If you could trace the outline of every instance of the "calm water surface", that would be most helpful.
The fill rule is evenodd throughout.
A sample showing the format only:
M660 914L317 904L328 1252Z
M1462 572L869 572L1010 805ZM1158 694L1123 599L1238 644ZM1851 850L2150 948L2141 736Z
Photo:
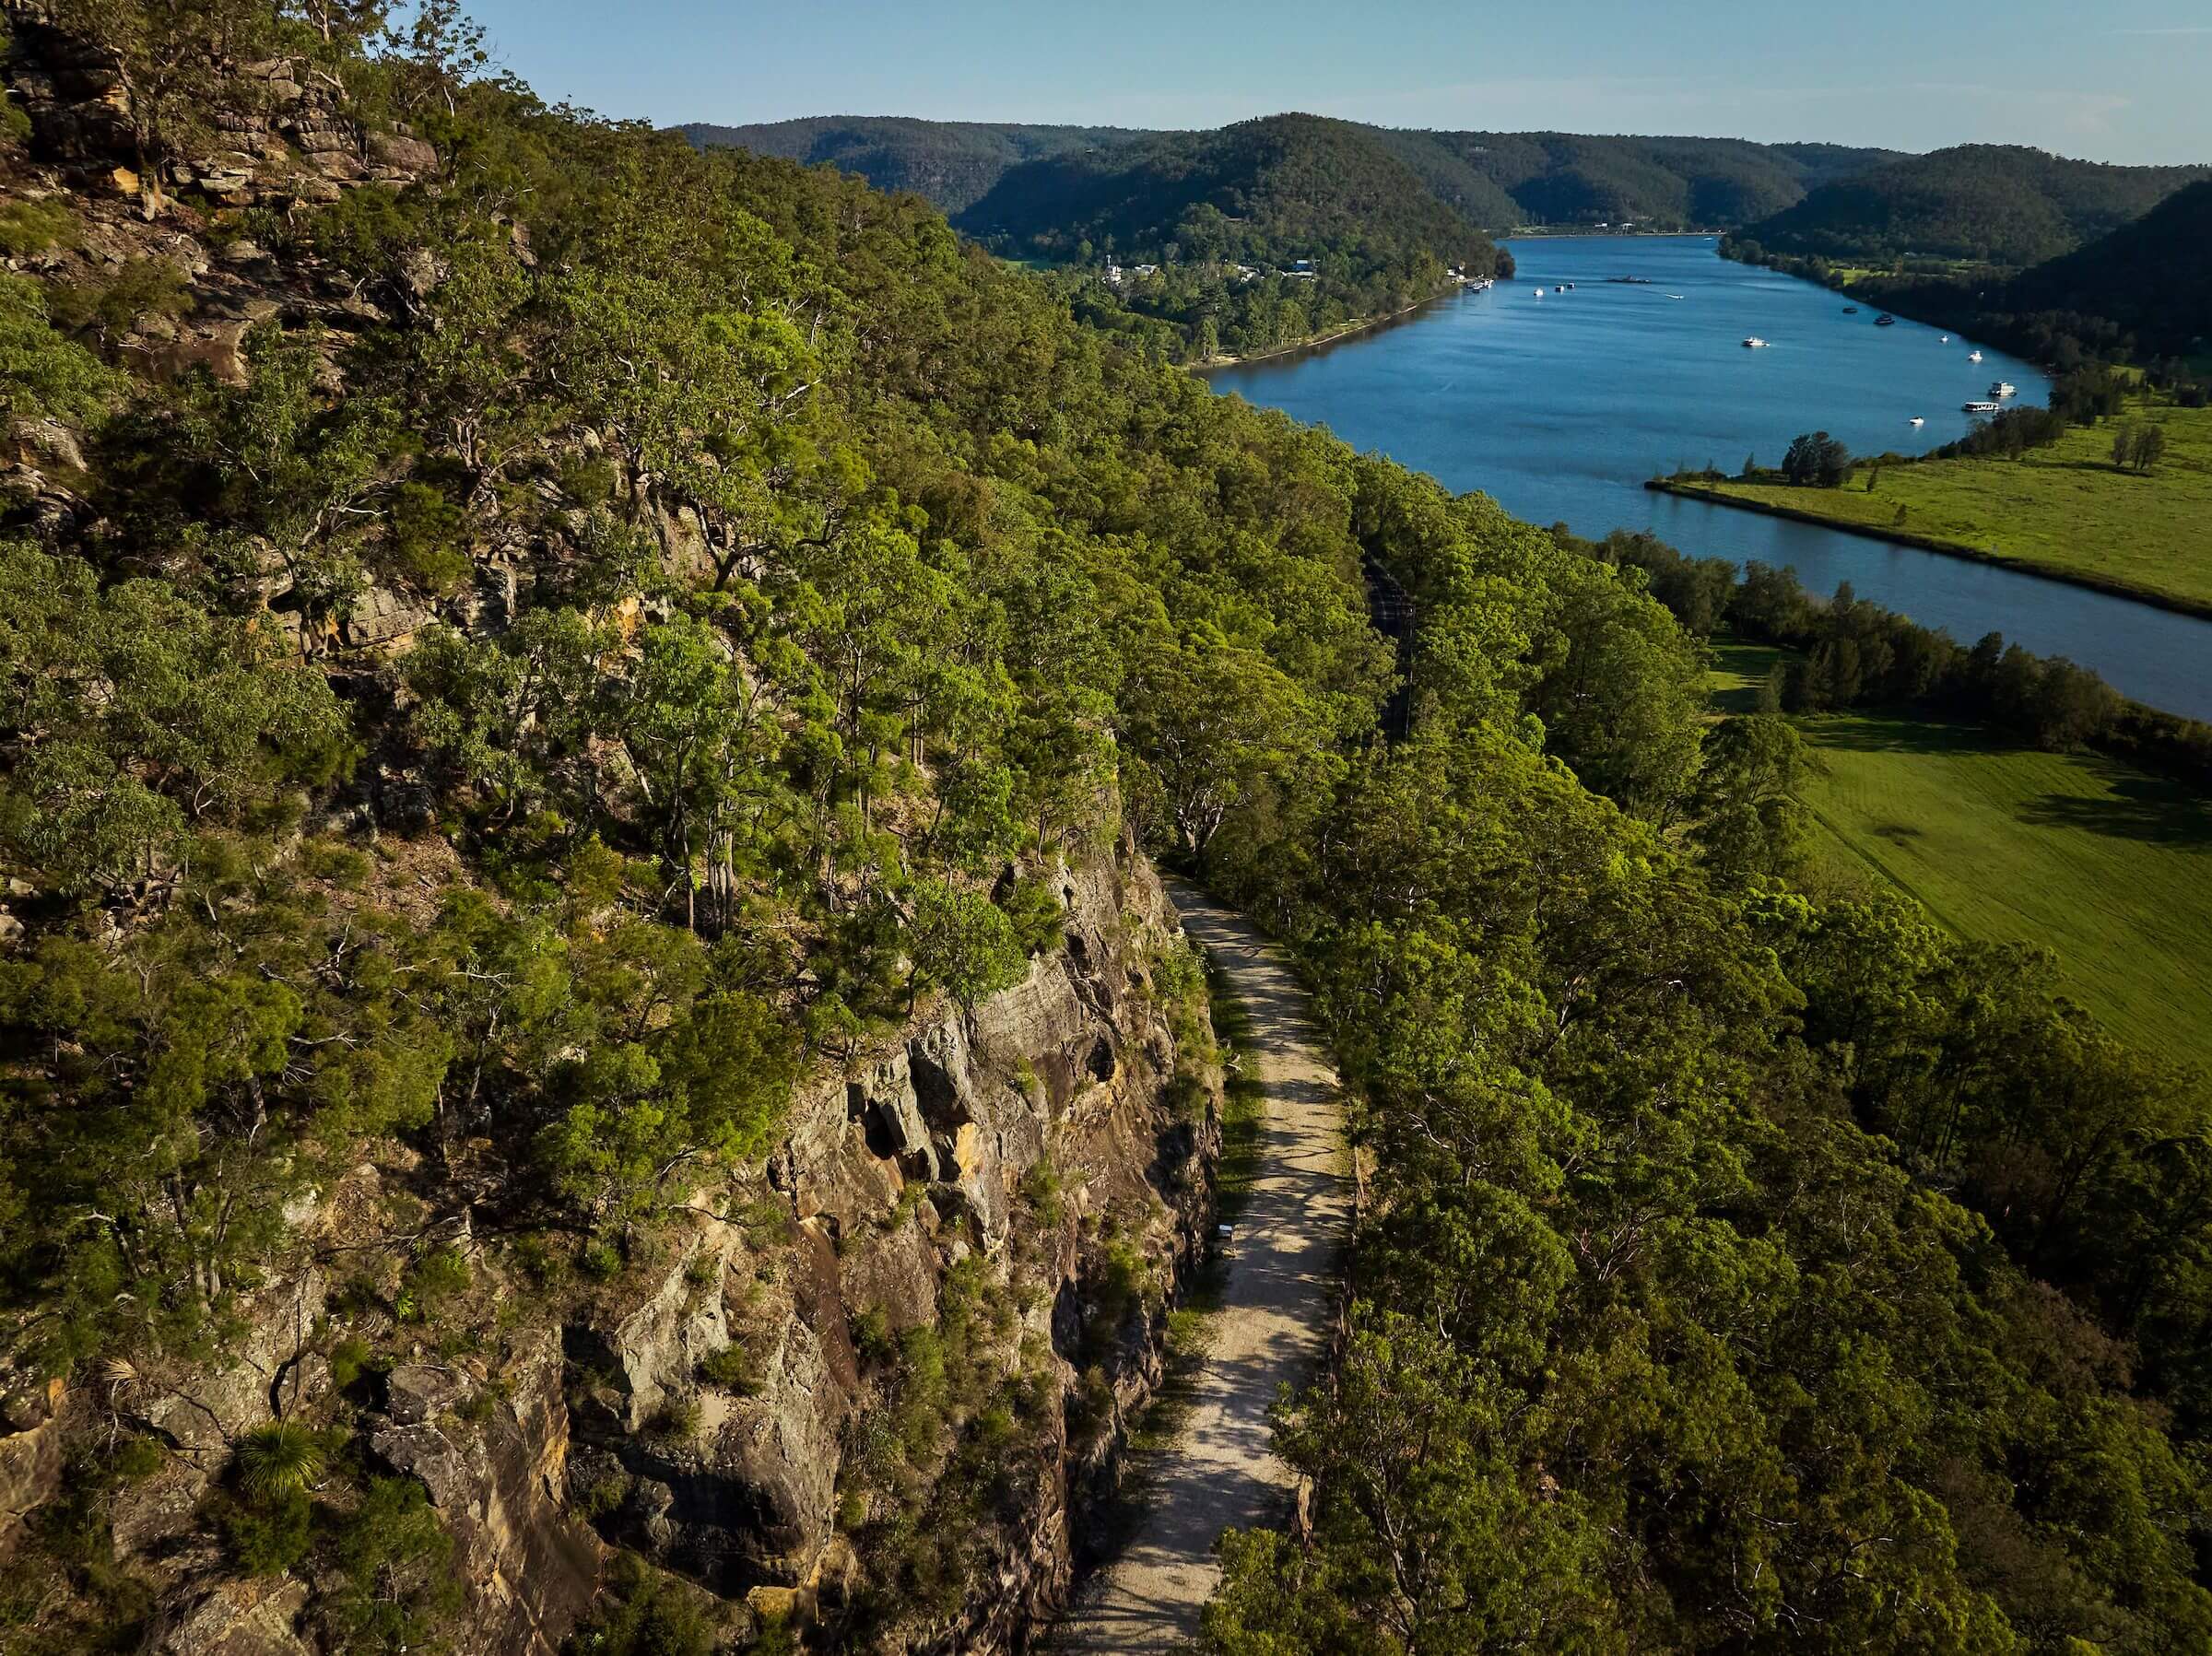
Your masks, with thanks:
M1847 316L1842 297L1806 282L1724 261L1707 239L1585 237L1509 241L1521 274L1487 293L1453 297L1398 325L1303 356L1215 371L1212 385L1329 428L1359 449L1380 451L1458 489L1482 488L1521 518L1598 536L1616 527L1649 530L1688 553L1794 567L1807 588L1823 593L1848 580L1859 594L1970 641L1993 628L2041 653L2065 655L2096 669L2126 694L2174 712L2212 719L2212 623L2027 574L1644 490L1643 479L1679 465L1777 464L1794 434L1823 427L1859 453L1918 453L1961 436L1971 423L1959 405L2002 378L2030 402L2044 400L2049 382L2030 364L1985 346L1980 365L1966 360L1973 343L1906 321L1877 329L1871 307ZM1614 276L1649 277L1650 285L1608 285ZM1751 334L1771 342L1766 350L1741 346Z

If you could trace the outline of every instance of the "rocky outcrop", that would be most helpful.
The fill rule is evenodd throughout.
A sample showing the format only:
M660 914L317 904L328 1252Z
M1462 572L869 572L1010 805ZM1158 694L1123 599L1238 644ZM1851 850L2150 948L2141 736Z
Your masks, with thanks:
M59 1491L63 1467L61 1406L65 1392L57 1382L8 1402L0 1411L0 1557L6 1557L25 1518Z
M1002 1342L1009 1373L1025 1362L1051 1400L1036 1435L1008 1453L980 1590L963 1615L902 1631L889 1649L1012 1650L1064 1597L1074 1566L1070 1509L1112 1487L1120 1424L1158 1382L1157 1304L1129 1303L1094 1292L1107 1235L1169 1283L1200 1249L1209 1201L1213 1112L1185 1120L1170 1096L1175 1039L1149 994L1143 964L1174 929L1173 914L1148 867L1100 862L1065 876L1066 945L1034 961L1026 981L969 1010L948 1006L854 1075L828 1077L803 1096L743 1223L711 1216L635 1294L594 1326L571 1328L568 1353L582 1392L571 1486L613 1539L722 1594L819 1619L833 1636L844 1605L870 1581L869 1532L841 1529L840 1497L860 1427L896 1384L896 1360L863 1357L857 1330L879 1341L935 1323L950 1271L963 1261L1023 1310ZM1086 1384L1086 1368L1103 1375L1110 1414L1067 1428ZM1025 1180L1043 1168L1066 1195L1045 1209L1024 1198Z
M565 1510L570 1429L559 1336L549 1331L524 1341L498 1375L446 1365L403 1365L387 1376L385 1420L370 1437L372 1453L391 1470L418 1478L455 1544L453 1568L469 1587L469 1609L455 1649L486 1656L552 1656L594 1593L602 1562L601 1548L587 1528Z

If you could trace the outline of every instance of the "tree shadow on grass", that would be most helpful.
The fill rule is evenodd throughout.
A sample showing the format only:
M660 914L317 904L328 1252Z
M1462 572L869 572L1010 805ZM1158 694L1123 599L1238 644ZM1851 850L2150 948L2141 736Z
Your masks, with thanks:
M1813 748L1864 752L1888 752L1930 754L2005 752L2006 746L1973 726L1911 717L1839 713L1825 715L1808 722L1806 734Z
M2103 835L2183 849L2212 848L2212 800L2183 784L2139 772L2111 759L2093 758L2081 761L2110 791L2102 795L2048 793L2025 804L2018 812L2019 820L2033 827L2078 828Z

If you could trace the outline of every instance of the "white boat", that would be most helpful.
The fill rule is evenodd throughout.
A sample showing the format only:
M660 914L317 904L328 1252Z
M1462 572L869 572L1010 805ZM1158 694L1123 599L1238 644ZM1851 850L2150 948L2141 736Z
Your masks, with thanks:
M2000 399L2010 397L2017 394L2017 388L2012 382L1999 381L1992 383L1987 395Z
M1909 422L1912 427L1918 428L1925 424L1924 417L1912 417Z
M1943 344L1947 344L1950 343L1950 336L1947 334L1939 335L1939 343Z
M1994 401L1970 401L1962 405L1962 411L1971 414L1992 414L2002 411L2002 404Z
M1686 296L1678 294L1669 294L1665 297L1671 300L1680 300L1685 299Z
M1755 335L1745 338L1742 343L1746 348L1766 348L1770 343L1760 337Z
M1983 360L1983 352L1976 350L1970 353L1968 359L1971 363L1979 364Z

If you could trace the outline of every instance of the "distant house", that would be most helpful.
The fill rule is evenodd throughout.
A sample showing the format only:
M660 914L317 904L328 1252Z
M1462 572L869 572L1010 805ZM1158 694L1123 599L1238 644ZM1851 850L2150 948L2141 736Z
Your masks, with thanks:
M1150 276L1158 274L1159 270L1159 265L1149 264L1142 264L1130 268L1130 274L1138 276Z
M1309 259L1300 259L1294 261L1291 267L1291 275L1314 275L1312 262Z
M1122 266L1110 261L1105 267L1105 280L1111 286L1119 287L1123 282L1124 271Z

